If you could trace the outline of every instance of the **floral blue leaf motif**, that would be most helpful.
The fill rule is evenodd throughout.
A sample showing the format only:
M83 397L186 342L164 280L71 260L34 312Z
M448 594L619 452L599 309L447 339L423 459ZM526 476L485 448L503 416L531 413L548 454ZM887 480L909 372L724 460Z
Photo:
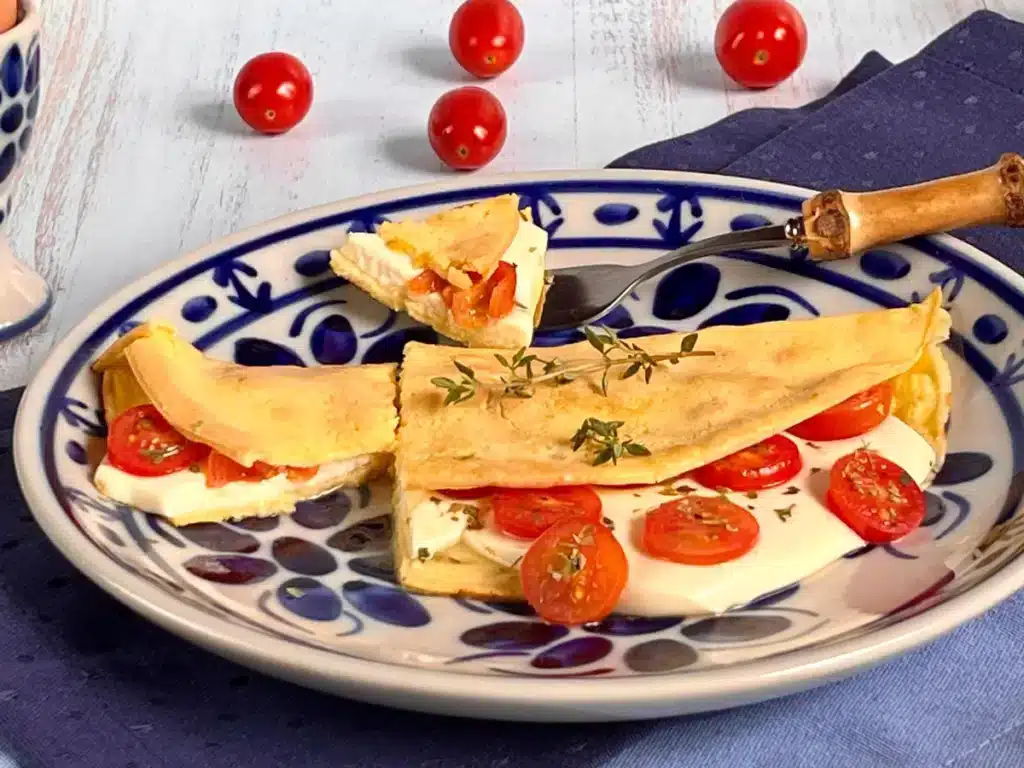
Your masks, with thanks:
M994 388L1009 388L1019 383L1024 380L1024 374L1020 374L1024 366L1024 357L1018 360L1016 354L1011 353L1002 369L992 376L990 382L990 386Z
M15 134L21 125L24 117L24 109L21 105L17 103L6 109L0 117L0 130L7 134Z
M324 273L330 269L330 251L326 250L315 250L302 255L298 257L293 266L295 272L304 277L315 277Z
M242 276L253 277L257 276L257 270L251 265L236 259L228 259L216 266L212 272L212 279L219 286L232 289L234 293L228 297L231 302L249 311L264 314L269 313L273 308L270 283L264 281L259 283L254 295L243 281Z
M911 270L911 264L904 256L893 251L881 249L872 249L861 254L859 258L859 265L862 271L869 276L878 280L892 281L901 279L907 276Z
M24 79L24 59L20 46L15 42L7 52L0 64L0 80L7 95L11 97L16 97L21 89Z
M883 544L881 548L888 554L898 559L905 560L917 560L918 556L903 551L897 548L895 544Z
M483 614L490 614L491 610L483 605L479 604L468 598L460 597L455 597L453 601L462 607L474 613Z
M293 572L307 576L322 576L330 573L337 568L337 561L331 553L319 545L305 539L292 536L284 536L274 540L271 547L272 556L279 565Z
M721 312L702 322L697 328L701 329L716 326L741 326L788 319L791 310L782 305L770 303L751 303L730 308Z
M733 218L730 222L730 230L737 231L752 229L772 224L771 219L759 214L748 213L739 215Z
M344 365L350 362L355 356L358 344L356 337L351 324L347 318L339 314L331 314L319 323L313 330L310 340L310 349L315 359L322 365Z
M406 627L417 627L424 626L430 622L431 616L418 599L401 589L359 580L345 582L342 588L343 598L358 611L378 621L392 625Z
M613 614L599 622L584 625L583 629L587 632L596 634L616 636L630 636L657 633L678 625L683 621L682 617L658 617L652 618L617 615Z
M496 658L521 657L526 656L529 654L521 651L494 651L490 652L482 652L459 657L452 658L445 662L446 665L450 665Z
M300 501L296 505L296 510L291 516L293 521L304 528L316 530L338 526L348 515L352 506L352 501L344 489L338 489L330 493L313 499Z
M99 529L108 541L115 546L122 547L125 545L123 539L112 529L100 524Z
M75 440L68 440L65 445L65 452L70 459L76 463L85 466L88 462L86 450L81 443Z
M40 67L40 48L36 45L30 56L30 62L26 73L25 84L25 89L26 93L33 93L38 85L38 79Z
M626 203L609 202L601 205L596 208L593 213L595 220L599 223L606 226L616 226L624 224L634 220L639 214L639 209L634 205Z
M277 599L287 610L300 617L315 621L332 621L340 617L342 612L342 601L335 592L317 580L309 577L296 577L283 582L277 589Z
M531 212L533 223L542 228L548 233L549 238L552 238L565 221L562 215L562 208L555 198L550 194L540 189L536 194L526 194L520 195L520 209L528 207ZM547 212L555 217L545 223Z
M365 364L378 363L400 363L405 344L411 341L418 341L423 343L432 344L437 342L438 334L430 328L419 326L394 331L380 338L369 347L364 353L361 362Z
M328 306L341 305L348 303L342 299L329 299L327 300L318 302L304 308L294 319L289 329L289 338L297 338L302 332L305 322L309 316L320 309Z
M16 142L12 141L8 143L0 154L0 183L5 182L15 168L17 157L17 149Z
M63 403L61 414L67 423L72 427L80 429L86 434L93 437L105 437L107 433L107 427L102 409L90 409L87 404L75 398L65 397ZM88 415L80 413L83 409Z
M259 583L274 575L278 569L274 564L263 559L240 555L197 555L186 561L183 565L192 574L205 580L221 584L242 585Z
M613 643L605 637L595 636L573 638L547 649L535 657L531 662L531 666L540 669L559 669L580 667L597 661L608 655L613 650Z
M200 323L205 321L213 314L217 307L217 300L211 296L202 295L190 298L183 304L180 313L184 320L193 323Z
M877 548L877 546L869 544L852 551L843 556L846 559L856 559L871 552Z
M682 668L694 664L699 658L697 653L691 646L670 638L659 638L638 644L630 648L624 655L624 661L627 667L637 672L646 673L666 672Z
M390 552L385 554L356 557L348 561L349 568L358 575L398 585L395 576L393 557Z
M705 643L741 643L764 639L784 632L791 627L792 623L788 617L773 615L725 615L701 620L682 629L682 634L691 639Z
M145 516L148 527L162 539L166 542L177 548L184 548L186 544L169 532L165 527L162 518L154 514L147 514Z
M349 553L372 551L382 549L390 543L392 532L392 517L389 513L365 520L332 535L326 542L328 547Z
M681 195L670 194L663 197L657 202L657 209L662 212L669 212L669 218L667 222L657 219L652 220L652 224L659 235L665 242L667 247L676 248L688 243L703 226L702 211L698 198L692 193L685 193ZM689 209L690 223L683 227L683 209L686 205Z
M254 517L231 521L230 525L244 530L258 532L265 532L276 529L280 523L279 518L275 517Z
M194 544L216 552L244 553L246 554L256 552L260 546L260 541L251 535L234 530L218 523L199 523L178 528L178 533Z
M929 280L932 284L940 286L945 294L947 289L949 290L945 297L945 303L948 304L955 301L963 287L965 279L964 273L954 267L951 267L929 274Z
M362 333L360 337L364 339L374 338L390 331L395 324L398 318L398 313L393 310L389 310L387 318L377 327L369 331Z
M601 317L599 321L600 325L621 330L629 327L634 324L633 318L625 307L620 305Z
M949 491L944 491L942 495L956 507L956 514L945 529L935 536L935 540L941 540L955 530L966 520L969 515L971 507L970 503L967 499L960 495Z
M538 622L508 621L478 626L463 633L461 637L462 642L470 646L492 650L517 651L539 649L568 635L570 631L566 627Z
M680 320L693 317L708 307L714 299L719 288L722 272L712 264L698 262L683 265L674 269L660 279L655 292L652 311L655 317L662 320Z
M1024 471L1018 471L1011 478L1007 494L998 518L996 524L1004 523L1008 520L1016 513L1019 506L1024 498Z
M660 335L672 333L672 329L656 326L640 325L630 327L619 332L619 337L629 339L638 337Z
M925 491L925 514L921 524L924 527L930 527L942 520L946 512L946 507L944 502L941 497L930 491Z
M251 277L257 276L257 270L252 266L246 263L233 259L229 259L215 266L212 272L212 279L219 287L228 287L237 273Z
M388 216L378 215L373 215L367 218L352 221L349 225L347 231L351 233L371 233L375 232L378 225L383 222L389 221Z
M994 465L992 458L986 453L974 452L955 452L949 454L933 481L934 486L945 486L968 482L976 479L988 473Z
M799 583L795 583L764 594L760 596L744 606L743 610L759 609L778 604L788 599L798 592L800 587Z
M999 316L995 314L986 314L979 317L972 326L972 332L975 338L980 342L986 344L996 344L1000 343L1006 339L1008 335L1008 328L1006 322Z
M305 363L294 351L276 343L265 339L246 337L235 341L234 359L237 364L248 366L283 366L288 365L304 367Z
M818 309L809 301L793 290L779 286L767 285L759 285L736 289L725 294L726 300L740 300L761 295L769 295L783 297L799 305L815 316L820 316Z
M574 329L555 331L536 334L531 345L538 347L556 347L574 343L582 340L586 337L582 332Z

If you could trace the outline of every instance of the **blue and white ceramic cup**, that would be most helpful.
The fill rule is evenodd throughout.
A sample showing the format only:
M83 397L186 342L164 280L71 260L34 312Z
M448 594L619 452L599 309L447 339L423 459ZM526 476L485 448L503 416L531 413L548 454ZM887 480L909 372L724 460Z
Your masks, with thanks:
M16 169L28 150L40 103L40 15L36 0L20 0L19 22L10 30L0 35L0 226L9 217L12 187ZM51 297L49 289L41 277L16 259L5 236L0 233L0 341L10 338L32 327L44 317L49 308Z

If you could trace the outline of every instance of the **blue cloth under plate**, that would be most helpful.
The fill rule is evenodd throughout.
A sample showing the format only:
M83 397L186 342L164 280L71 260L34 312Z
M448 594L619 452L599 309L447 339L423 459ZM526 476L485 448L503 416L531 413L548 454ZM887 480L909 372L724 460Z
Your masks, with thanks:
M1019 596L926 648L850 680L785 699L726 712L657 722L560 726L478 723L414 714L335 699L261 676L193 647L133 614L78 574L45 539L24 506L8 451L17 391L0 395L0 665L0 765L94 768L280 768L350 768L627 767L697 766L704 768L862 766L1024 766L1024 596ZM1024 27L991 13L978 13L951 29L916 57L895 67L871 53L830 97L796 110L754 110L736 115L702 131L644 148L616 161L615 166L701 170L780 180L814 187L877 188L982 167L1008 149L1024 150ZM1024 235L981 228L965 233L968 239L1018 269L1024 268Z

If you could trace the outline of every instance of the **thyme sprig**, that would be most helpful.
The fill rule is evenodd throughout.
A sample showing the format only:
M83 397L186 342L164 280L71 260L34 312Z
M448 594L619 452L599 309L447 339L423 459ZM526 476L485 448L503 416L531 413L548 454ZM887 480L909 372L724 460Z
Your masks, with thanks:
M456 404L471 399L480 388L499 392L501 397L531 398L538 384L550 382L560 385L568 383L581 376L593 373L601 373L600 391L607 397L610 377L614 369L625 367L619 378L623 381L643 372L645 382L649 383L655 371L662 363L677 364L685 357L715 355L711 350L694 350L699 336L695 332L687 335L681 340L679 352L652 355L638 345L621 339L613 329L599 326L586 326L583 331L587 340L602 356L597 360L546 360L521 348L510 359L501 354L495 354L495 358L504 370L494 382L485 382L478 379L472 368L456 360L452 361L463 377L457 381L447 377L437 377L431 380L433 384L448 391L444 405Z
M594 451L593 465L598 466L610 461L617 465L619 459L625 456L648 456L652 453L643 445L630 438L622 439L618 431L625 423L621 421L603 421L590 417L585 419L571 440L571 446L574 452L586 445Z

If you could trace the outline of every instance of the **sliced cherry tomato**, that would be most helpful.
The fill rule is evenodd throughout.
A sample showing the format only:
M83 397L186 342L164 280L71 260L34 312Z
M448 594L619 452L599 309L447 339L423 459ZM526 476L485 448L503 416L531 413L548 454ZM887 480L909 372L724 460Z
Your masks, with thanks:
M806 440L817 441L826 441L852 438L863 434L877 427L890 414L894 390L892 382L884 382L851 397L835 406L787 430L791 434Z
M457 10L452 18L449 30L449 44L453 55L460 65L473 75L483 78L493 77L509 69L522 52L525 34L523 19L515 6L507 0L466 0Z
M707 497L690 494L664 504L645 515L642 539L642 548L653 557L689 565L712 565L737 559L753 548L759 536L759 525L755 517L745 509L721 497Z
M219 452L211 451L202 470L205 472L207 488L219 488L233 482L258 482L275 476L281 472L280 468L261 462L255 462L252 467L245 467Z
M868 449L861 449L839 459L831 468L827 502L830 510L867 543L884 544L900 538L918 527L924 518L925 500L923 492L910 475L897 464Z
M187 468L202 461L210 450L208 446L189 440L172 426L153 405L146 404L128 409L120 414L109 426L107 442L108 459L113 466L131 475L149 477L167 475Z
M624 551L612 532L603 525L570 518L556 524L546 530L530 547L521 563L521 583L526 600L543 620L564 625L578 625L603 619L613 610L628 580L629 568Z
M456 290L453 296L451 310L455 323L461 327L470 329L481 328L487 325L489 320L487 312L489 300L489 283L482 281L467 289Z
M306 115L311 107L313 96L313 80L307 68L294 56L279 51L258 55L246 63L237 75L234 86L234 104L241 118L253 129L264 134L277 134L285 132L297 125Z
M553 525L566 519L577 519L596 524L600 522L602 506L600 498L589 486L573 486L542 489L499 489L492 495L492 504L496 526L507 534L524 539L534 539Z
M410 295L416 297L428 295L437 292L441 292L445 287L449 285L446 280L429 269L422 272L407 283L407 289Z
M488 305L488 316L495 319L504 317L511 313L515 306L515 296L517 284L517 272L515 266L502 260L488 280L490 295Z
M441 96L431 109L428 122L428 135L430 143L435 152L444 163L457 170L472 170L484 166L496 157L505 143L507 132L507 120L505 111L498 99L486 90L475 86L465 86L450 91Z
M738 0L726 9L718 23L715 36L716 55L721 66L730 77L744 87L758 89L769 88L788 78L801 64L807 49L807 30L800 13L785 0Z
M314 478L319 471L319 467L292 467L290 466L285 468L286 475L289 480L293 482L300 483L306 482Z
M777 486L786 482L796 475L802 467L802 460L795 442L781 435L776 435L753 446L744 449L698 469L693 472L694 479L706 487L716 489L723 488L735 491L754 491Z

